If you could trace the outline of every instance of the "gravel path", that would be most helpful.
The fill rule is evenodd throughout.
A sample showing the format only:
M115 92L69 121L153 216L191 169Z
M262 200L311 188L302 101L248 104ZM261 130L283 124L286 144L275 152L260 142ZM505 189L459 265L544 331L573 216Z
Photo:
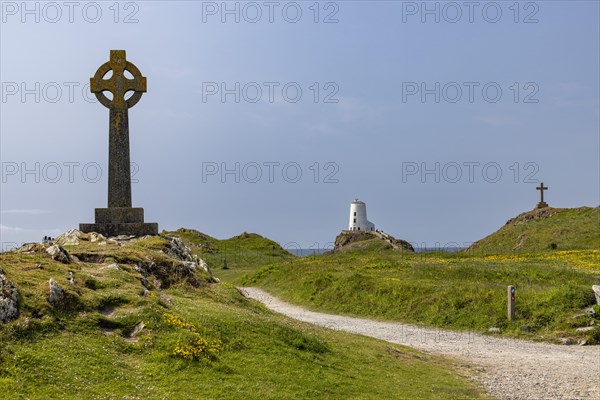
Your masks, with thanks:
M488 336L465 332L461 333L432 328L424 328L413 325L391 322L384 322L315 312L284 302L257 288L240 288L247 297L260 301L272 310L292 318L327 328L359 334L418 349L426 352L451 356L482 368L483 372L479 378L488 393L501 399L600 399L600 346L569 346L538 343Z

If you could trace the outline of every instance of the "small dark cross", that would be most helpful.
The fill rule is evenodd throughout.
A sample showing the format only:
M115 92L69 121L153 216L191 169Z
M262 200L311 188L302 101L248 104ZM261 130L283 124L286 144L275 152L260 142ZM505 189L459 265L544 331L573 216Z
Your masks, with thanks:
M538 188L537 186L536 189L536 190L540 190L541 198L541 203L544 203L544 190L548 190L548 187L545 187L543 183L543 181Z
M96 96L100 103L110 109L109 136L109 154L108 195L108 207L131 207L131 183L130 160L128 114L128 109L134 106L140 99L142 95L146 90L146 79L135 65L126 60L126 54L124 50L110 50L110 60L102 65L90 80L91 90ZM125 70L132 74L133 80L125 77ZM112 76L107 79L103 77L112 69ZM105 95L105 91L112 93L112 100ZM125 96L129 92L133 92L132 96L126 100Z

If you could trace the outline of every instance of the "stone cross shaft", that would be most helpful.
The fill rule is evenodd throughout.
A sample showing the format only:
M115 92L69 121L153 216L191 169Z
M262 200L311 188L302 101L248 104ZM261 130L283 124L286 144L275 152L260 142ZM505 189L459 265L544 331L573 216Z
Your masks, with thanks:
M136 104L146 90L146 78L142 76L137 67L126 59L125 50L110 50L110 60L101 66L90 80L91 90L96 96L100 103L109 109L109 153L108 194L108 207L132 207L131 192L130 151L129 140L128 110ZM133 80L125 77L125 70L132 74ZM113 75L108 79L103 78L111 70ZM112 94L112 100L105 95L106 90ZM128 92L134 92L131 97L127 99L125 97Z

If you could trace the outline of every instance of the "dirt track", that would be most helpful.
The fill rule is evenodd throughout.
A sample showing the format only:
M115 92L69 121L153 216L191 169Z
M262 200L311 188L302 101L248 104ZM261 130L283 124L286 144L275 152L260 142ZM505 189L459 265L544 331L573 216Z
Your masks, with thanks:
M489 394L504 399L600 399L600 346L569 346L530 342L512 339L500 338L465 332L461 333L392 322L385 322L314 312L282 301L259 289L253 288L241 288L247 297L260 301L272 310L292 318L320 326L368 336L432 353L450 356L467 362L471 365L483 367L484 371L480 379Z

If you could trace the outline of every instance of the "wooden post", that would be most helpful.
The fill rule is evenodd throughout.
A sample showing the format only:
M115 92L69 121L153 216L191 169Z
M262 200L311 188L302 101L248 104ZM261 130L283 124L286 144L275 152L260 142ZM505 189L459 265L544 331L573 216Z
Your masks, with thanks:
M511 285L512 286L508 286L508 294L507 292L508 298L508 318L511 322L514 318L515 308L515 287Z

